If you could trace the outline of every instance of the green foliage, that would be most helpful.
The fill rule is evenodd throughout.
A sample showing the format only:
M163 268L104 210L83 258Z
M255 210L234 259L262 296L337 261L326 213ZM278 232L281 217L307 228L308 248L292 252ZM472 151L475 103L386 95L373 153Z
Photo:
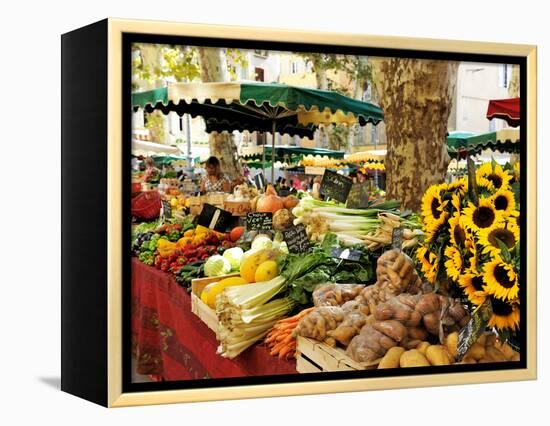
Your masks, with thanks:
M198 58L198 50L194 47L175 45L154 45L155 52L152 58L145 58L146 51L150 55L150 46L141 44L133 44L133 51L136 56L132 62L133 83L134 89L138 89L136 81L142 80L152 84L161 83L168 79L174 79L178 82L187 81L191 81L200 77L200 68ZM156 64L152 67L150 63Z
M241 50L233 48L226 49L227 65L230 78L231 81L235 81L239 79L237 72L238 66L242 69L246 69L248 65L247 57Z
M163 114L159 111L154 111L151 113L145 113L146 122L144 127L149 130L153 139L154 140L159 143L164 143L165 134L164 127L164 118Z

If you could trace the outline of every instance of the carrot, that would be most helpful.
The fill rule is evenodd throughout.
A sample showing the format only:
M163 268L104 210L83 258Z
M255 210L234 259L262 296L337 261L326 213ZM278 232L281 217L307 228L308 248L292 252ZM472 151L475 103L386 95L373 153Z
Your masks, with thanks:
M293 345L290 344L282 348L279 352L279 359L282 359L293 349Z

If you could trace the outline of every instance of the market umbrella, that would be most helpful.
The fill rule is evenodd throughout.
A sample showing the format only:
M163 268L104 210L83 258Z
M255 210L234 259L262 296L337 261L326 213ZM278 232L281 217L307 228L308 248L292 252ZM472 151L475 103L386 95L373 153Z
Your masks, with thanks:
M375 125L384 119L382 110L374 105L347 97L332 91L305 88L276 83L249 82L245 83L233 82L221 83L169 83L165 92L153 94L137 93L132 96L133 108L142 107L147 111L158 109L165 113L173 111L180 115L187 113L193 117L202 116L206 124L206 131L253 131L270 132L272 136L271 169L274 180L275 140L275 133L312 137L319 124L358 124L363 126L370 122Z
M510 126L514 127L518 127L520 124L520 97L516 98L505 99L495 100L490 100L488 106L486 118L490 120L494 118L499 118L505 120Z
M486 149L490 149L501 152L519 152L520 148L519 139L520 141L520 134L519 129L504 129L495 132L491 132L479 135L473 135L469 133L456 133L452 134L447 137L447 146L448 152L451 157L458 157L462 154L476 155Z

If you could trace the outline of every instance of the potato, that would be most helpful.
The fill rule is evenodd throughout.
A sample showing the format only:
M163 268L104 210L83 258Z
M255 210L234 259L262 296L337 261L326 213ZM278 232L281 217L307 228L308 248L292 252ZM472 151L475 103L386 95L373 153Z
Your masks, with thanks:
M500 362L507 361L506 357L501 351L496 348L492 346L488 346L490 347L486 347L486 357L493 360L495 362Z
M487 338L487 334L482 334L479 338L476 343L477 343L483 346L486 346Z
M500 344L496 345L496 348L502 352L507 359L508 360L512 360L510 359L514 358L517 353L517 352L512 349L511 346L506 343L502 343L504 344Z
M456 358L457 350L458 337L459 333L455 331L446 336L445 341L445 347L446 345L448 351L453 358Z
M401 347L391 347L382 359L378 365L378 369L393 368L399 368L401 355L405 352L405 349Z
M426 355L426 350L430 345L430 343L426 341L424 341L420 343L416 348L418 350L424 355Z
M400 367L404 368L413 367L430 366L430 364L424 355L420 351L416 349L411 350L407 351L402 354L400 360Z
M470 356L466 355L459 364L475 364L478 362L475 359Z
M425 355L430 364L434 366L447 365L451 364L450 356L449 355L443 346L439 345L430 345L426 350Z
M476 342L469 348L465 355L468 355L473 358L477 360L479 360L485 357L486 353L486 348L484 347L480 344Z

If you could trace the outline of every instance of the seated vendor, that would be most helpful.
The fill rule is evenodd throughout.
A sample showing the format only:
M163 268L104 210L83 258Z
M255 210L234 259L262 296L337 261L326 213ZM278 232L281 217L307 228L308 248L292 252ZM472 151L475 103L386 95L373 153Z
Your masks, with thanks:
M220 162L217 157L211 156L206 162L205 166L206 174L201 180L200 189L201 193L216 192L231 192L231 182L229 178L221 172Z

